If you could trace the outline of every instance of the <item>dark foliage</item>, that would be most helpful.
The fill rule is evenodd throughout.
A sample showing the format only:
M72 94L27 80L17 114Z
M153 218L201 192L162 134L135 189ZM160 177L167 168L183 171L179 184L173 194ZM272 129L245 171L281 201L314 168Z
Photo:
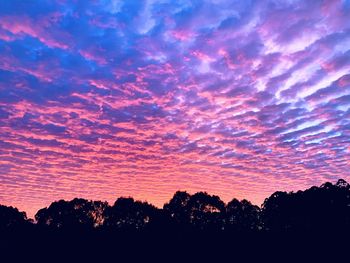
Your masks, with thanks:
M17 208L0 205L0 231L3 230L17 228L32 222L27 220L27 217L25 212L19 212Z
M108 205L107 202L95 201L87 201L89 200L75 198L71 201L66 201L62 200L52 203L48 208L44 208L38 211L35 217L36 221L39 226L44 226L56 228L91 228L99 226L103 224L104 220L104 212Z
M326 183L319 187L312 187L308 190L288 193L284 192L276 192L264 201L262 207L262 219L266 230L281 232L302 232L309 231L313 232L326 231L342 231L350 229L350 187L348 183L341 179L334 185L330 183Z
M227 230L236 231L257 231L262 229L262 223L260 219L260 208L257 206L252 204L248 201L244 199L244 200L240 201L236 199L231 200L226 206L224 218L224 225Z
M70 201L60 200L38 211L35 217L36 222L29 220L24 212L20 212L15 208L0 205L0 261L2 253L10 253L12 257L42 253L48 253L50 259L71 260L67 253L73 253L78 261L94 257L98 262L112 255L112 251L118 251L118 257L127 257L129 262L134 259L157 258L164 262L171 258L180 261L189 261L188 254L194 261L211 259L216 262L228 257L242 257L248 260L272 256L281 261L288 257L300 262L299 253L308 253L311 262L319 258L326 259L328 255L330 261L337 262L335 255L341 259L349 244L350 224L350 185L342 179L335 184L328 183L302 191L294 192L276 192L265 200L261 208L247 201L234 199L226 204L217 196L199 192L192 195L181 191L176 192L171 200L160 209L146 202L136 201L130 197L122 197L117 199L112 207L106 202L85 200L76 198ZM330 251L327 255L323 251Z
M104 215L105 220L103 226L109 228L121 229L128 230L141 230L145 228L149 223L153 221L156 215L157 210L154 206L149 204L146 202L135 201L133 198L124 198L122 197L117 199L113 206L106 209Z
M197 230L222 229L223 225L223 219L222 214L225 210L225 206L224 202L220 200L219 196L211 196L204 192L199 192L191 196L187 193L178 191L170 201L169 203L164 205L164 211L172 222L174 226L174 224L181 228L187 229L191 227Z

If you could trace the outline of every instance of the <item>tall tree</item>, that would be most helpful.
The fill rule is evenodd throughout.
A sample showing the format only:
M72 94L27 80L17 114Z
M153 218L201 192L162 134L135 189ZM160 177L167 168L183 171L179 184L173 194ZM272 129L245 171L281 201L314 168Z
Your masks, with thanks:
M121 197L116 200L113 206L108 208L104 213L105 219L104 226L107 227L117 229L124 229L122 230L130 229L137 230L144 229L153 219L156 214L157 210L154 206L149 204L146 202L136 201L132 198Z
M205 192L198 192L190 197L190 199L187 204L186 208L189 213L189 219L192 226L198 229L223 229L222 223L222 219L221 214L225 209L225 205L223 201L219 197L214 195L210 195Z
M103 216L104 211L108 206L107 202L95 201L90 201L83 199L76 198L70 201L61 200L53 203L47 208L40 209L35 216L38 225L43 225L58 228L73 228L80 227L91 228L96 227L102 224L104 219Z
M0 205L0 230L14 229L25 225L28 223L26 214L25 212L21 212L16 208L9 206Z
M346 181L341 179L335 184L327 182L319 187L312 187L304 191L292 192L288 193L284 192L276 192L264 201L262 208L262 216L266 230L277 231L286 231L301 232L310 231L314 232L327 231L342 231L345 229L350 229L350 186Z
M232 199L226 206L224 218L225 220L225 229L236 231L255 231L261 229L260 216L260 208L247 200L240 201L236 199Z
M169 202L164 205L163 210L173 223L174 223L179 226L182 225L184 228L186 224L189 224L189 216L187 208L187 205L191 197L191 195L184 191L177 191Z

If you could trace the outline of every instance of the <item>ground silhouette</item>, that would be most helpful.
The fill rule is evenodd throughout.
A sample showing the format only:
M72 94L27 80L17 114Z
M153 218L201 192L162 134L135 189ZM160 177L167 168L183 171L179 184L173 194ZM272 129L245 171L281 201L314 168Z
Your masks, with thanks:
M130 197L119 197L112 206L106 202L76 198L70 201L61 200L53 202L49 207L40 209L35 216L35 221L27 218L26 214L15 208L0 205L0 259L6 255L12 257L12 261L19 257L40 254L63 260L69 254L80 260L84 258L106 259L115 256L130 259L160 259L166 261L172 259L179 261L189 260L229 258L260 259L267 257L274 257L281 260L288 258L299 260L298 255L307 255L312 260L329 258L334 261L336 257L341 258L349 245L350 223L350 185L344 180L340 179L334 184L327 182L318 187L315 186L303 191L291 192L276 192L266 199L260 208L247 201L234 199L226 204L217 196L202 192L192 194L179 190L163 208L158 208L146 202L137 201Z

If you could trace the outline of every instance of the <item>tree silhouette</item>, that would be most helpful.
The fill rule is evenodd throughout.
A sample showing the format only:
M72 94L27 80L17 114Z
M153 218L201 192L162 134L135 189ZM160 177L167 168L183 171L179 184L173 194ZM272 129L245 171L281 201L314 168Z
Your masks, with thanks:
M223 229L221 214L225 210L225 205L223 201L217 196L213 195L209 195L205 192L198 192L190 197L186 207L187 211L189 211L189 220L192 226L196 228L203 229Z
M331 252L328 262L348 262L341 257L347 256L348 240L350 233L350 185L344 180L339 180L336 184L326 182L319 187L315 186L303 191L291 192L276 192L264 201L261 209L248 201L233 199L226 204L217 196L199 192L192 195L182 191L176 192L170 201L161 210L146 202L136 201L130 197L122 197L117 199L112 207L105 202L84 200L76 198L70 201L61 200L52 203L49 207L39 210L35 217L38 224L32 224L25 214L12 207L0 206L0 260L4 258L4 251L8 252L12 262L16 262L14 256L19 255L38 254L43 259L62 256L62 261L74 253L78 261L85 259L91 260L91 254L99 261L106 261L117 256L123 262L121 254L126 257L126 261L143 261L147 258L153 259L156 254L163 261L170 256L178 261L190 259L186 254L192 255L191 259L197 261L206 260L211 256L213 261L224 261L228 259L239 261L264 261L263 256L269 254L279 258L292 257L297 251L304 255L293 260L297 262L304 258L305 253L309 253L308 261L312 262L319 258L324 259L327 251ZM48 258L42 255L47 252Z
M191 195L183 191L177 191L169 202L159 209L146 202L136 201L130 197L122 197L117 199L112 207L107 202L93 201L76 198L70 201L61 200L54 202L47 208L40 209L35 216L37 222L36 228L50 227L56 229L95 229L103 225L102 229L149 231L157 232L172 228L172 232L193 230L206 231L248 232L258 232L263 230L268 232L283 233L325 233L350 231L350 186L345 180L341 179L334 184L327 182L318 187L315 186L303 191L291 192L285 192L277 191L265 200L261 208L245 200L232 199L227 205L217 196L201 192ZM0 205L0 229L19 228L30 223L24 212L19 212L16 208Z
M211 229L215 228L220 229L222 228L222 220L221 213L224 211L225 205L223 201L221 201L219 197L214 195L209 195L205 192L199 192L193 195L191 195L186 192L178 191L168 203L164 205L164 210L174 223L178 225L178 227L185 228L192 227L196 229Z
M104 213L105 219L104 226L110 228L128 230L138 230L143 229L152 221L156 214L157 210L154 206L149 204L146 202L136 201L130 197L126 198L122 197L116 200L113 206L108 208Z
M44 208L38 211L35 217L38 225L54 227L55 228L91 228L99 226L103 224L104 219L103 215L104 211L107 207L107 202L95 201L90 201L83 199L75 198L74 200L68 201L61 200L56 202L53 202L48 208Z
M0 205L0 230L14 229L20 227L21 227L28 223L26 213L24 212L19 212L18 209L11 206L8 206Z
M240 201L235 198L229 202L226 206L225 215L224 217L225 221L225 229L233 231L256 231L261 229L260 214L260 209L259 207L244 199L245 200Z
M266 229L271 231L294 232L341 231L350 227L350 185L344 180L340 180L334 185L328 182L318 187L312 187L304 191L299 191L295 193L276 192L264 201L262 207L262 216L264 223Z
M37 254L36 260L40 258L45 259L61 256L63 261L75 254L77 261L90 260L93 254L96 261L108 261L112 258L123 261L149 261L157 255L163 261L171 256L178 261L189 259L188 253L195 262L209 259L213 261L264 261L264 255L272 255L277 258L293 257L297 252L303 255L292 260L297 262L303 259L313 262L328 255L327 260L331 262L348 262L348 255L343 252L348 250L350 230L350 185L344 180L338 180L337 184L327 183L303 191L291 192L276 192L264 201L261 209L248 201L233 199L226 204L217 196L201 192L192 195L179 190L161 210L148 203L122 197L117 199L112 207L105 202L93 201L76 198L70 201L60 200L38 211L36 215L37 224L32 224L27 219L25 214L12 207L0 206L0 261L4 258L4 251L8 253L12 262L16 262L15 255ZM305 258L305 253L309 253L310 258ZM48 257L42 255L47 252Z
M163 210L167 217L168 215L172 221L172 222L179 226L186 227L187 224L189 224L189 214L187 205L191 197L191 195L186 192L182 191L177 191L169 202L164 205Z

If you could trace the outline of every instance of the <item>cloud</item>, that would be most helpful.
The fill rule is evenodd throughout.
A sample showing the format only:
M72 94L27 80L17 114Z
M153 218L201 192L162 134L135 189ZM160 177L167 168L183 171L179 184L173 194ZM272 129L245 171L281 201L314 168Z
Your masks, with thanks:
M349 69L350 23L348 18L349 6L345 1L190 1L149 0L143 2L102 0L98 1L0 1L0 194L0 203L14 205L32 214L38 209L57 199L79 197L114 201L117 196L129 195L161 205L169 199L176 190L205 191L222 196L225 201L233 197L249 199L258 204L275 190L295 190L348 175L350 153L349 130L350 92Z

